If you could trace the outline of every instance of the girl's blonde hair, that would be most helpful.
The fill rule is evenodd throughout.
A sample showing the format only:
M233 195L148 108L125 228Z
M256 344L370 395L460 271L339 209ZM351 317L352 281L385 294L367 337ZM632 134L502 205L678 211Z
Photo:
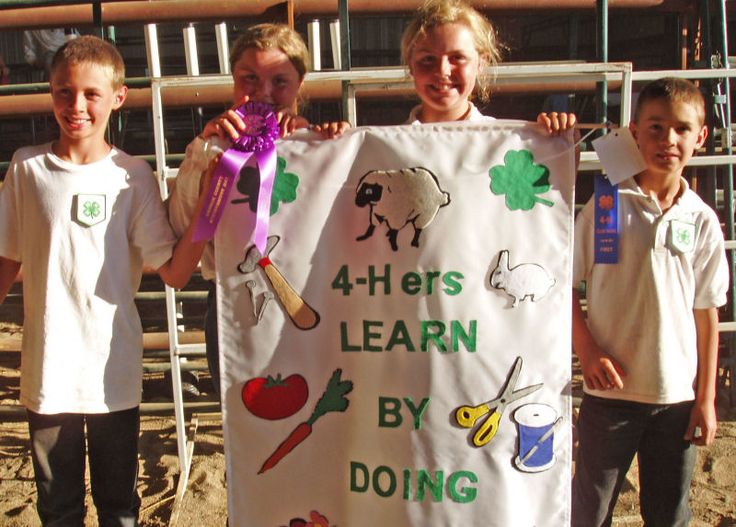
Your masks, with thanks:
M287 25L282 24L262 23L248 28L233 44L230 56L231 71L244 52L249 48L255 48L260 50L279 49L287 56L299 75L301 81L308 71L309 57L307 48L301 36Z
M54 53L50 67L50 78L59 67L71 64L91 64L108 70L110 75L113 89L116 90L123 86L125 77L125 66L122 56L114 45L102 39L92 35L84 35L66 42Z
M429 31L436 27L452 23L464 24L470 31L473 36L476 49L481 59L481 67L487 65L494 67L500 62L502 45L498 40L495 29L488 19L462 0L426 0L418 10L404 31L401 43L401 50L403 63L408 66L417 41L426 36ZM484 101L488 99L489 95L492 75L487 74L482 69L477 81L477 90L479 98Z

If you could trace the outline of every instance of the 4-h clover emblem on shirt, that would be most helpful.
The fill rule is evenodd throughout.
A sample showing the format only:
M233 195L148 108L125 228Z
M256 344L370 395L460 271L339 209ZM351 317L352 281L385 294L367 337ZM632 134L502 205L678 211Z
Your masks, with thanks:
M75 196L74 219L77 223L86 226L92 226L98 224L106 219L106 196L95 194L79 194Z
M692 223L676 220L671 220L669 228L669 243L672 249L680 253L685 253L693 250L695 243L696 225Z

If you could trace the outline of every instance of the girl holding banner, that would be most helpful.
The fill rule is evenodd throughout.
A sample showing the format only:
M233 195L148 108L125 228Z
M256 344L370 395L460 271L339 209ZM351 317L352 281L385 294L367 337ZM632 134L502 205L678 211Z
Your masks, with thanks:
M415 124L466 120L475 121L493 120L493 116L484 116L470 100L475 91L482 102L488 101L492 78L487 71L488 66L494 67L500 62L502 45L498 41L495 29L489 20L462 0L428 0L418 10L404 32L401 43L402 58L414 80L415 88L422 103L412 109L406 124ZM538 114L537 121L549 134L557 135L575 126L577 120L575 114L551 112Z
M300 35L286 25L265 23L250 27L236 40L231 51L230 62L233 81L233 106L207 123L203 131L187 146L185 159L180 167L168 203L170 222L177 233L182 233L192 219L199 191L200 179L212 158L225 151L246 132L247 125L238 109L248 102L265 103L273 107L278 125L278 136L285 137L300 128L309 128L328 138L335 138L350 126L345 122L334 122L311 126L307 120L293 112L308 66L308 51ZM201 274L210 283L205 318L205 336L208 365L216 394L220 394L216 304L214 280L215 276L214 245L211 240L206 246L201 261Z

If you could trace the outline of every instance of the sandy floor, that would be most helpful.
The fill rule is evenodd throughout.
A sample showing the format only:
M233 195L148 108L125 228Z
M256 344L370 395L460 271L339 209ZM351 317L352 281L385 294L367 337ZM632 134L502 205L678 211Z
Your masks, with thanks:
M736 527L736 408L728 409L724 391L719 398L720 431L714 446L700 450L692 491L693 527ZM185 497L179 505L179 525L203 527L220 527L225 525L227 513L222 432L219 414L199 414L191 473ZM178 465L174 417L143 417L140 444L141 451L139 489L142 499L141 526L167 526L170 521L178 478ZM2 524L7 527L34 527L40 525L34 508L35 492L29 451L27 427L22 417L17 419L3 417L0 423L0 511L4 516ZM636 466L632 466L616 510L615 527L637 527L642 525L638 512ZM18 404L18 353L0 351L0 405ZM144 393L161 389L162 379L152 375L145 382ZM86 527L97 525L93 504L89 503ZM8 338L17 328L0 325L0 337ZM200 384L204 391L207 385L206 379Z

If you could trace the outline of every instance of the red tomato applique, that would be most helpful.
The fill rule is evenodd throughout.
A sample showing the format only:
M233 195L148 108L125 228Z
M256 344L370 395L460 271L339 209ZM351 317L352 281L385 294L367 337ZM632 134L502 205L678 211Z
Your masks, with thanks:
M282 380L280 373L274 378L270 376L253 378L245 383L242 390L242 399L246 408L255 416L269 420L276 420L285 418L295 414L306 404L309 392L306 380L300 374L293 374Z

